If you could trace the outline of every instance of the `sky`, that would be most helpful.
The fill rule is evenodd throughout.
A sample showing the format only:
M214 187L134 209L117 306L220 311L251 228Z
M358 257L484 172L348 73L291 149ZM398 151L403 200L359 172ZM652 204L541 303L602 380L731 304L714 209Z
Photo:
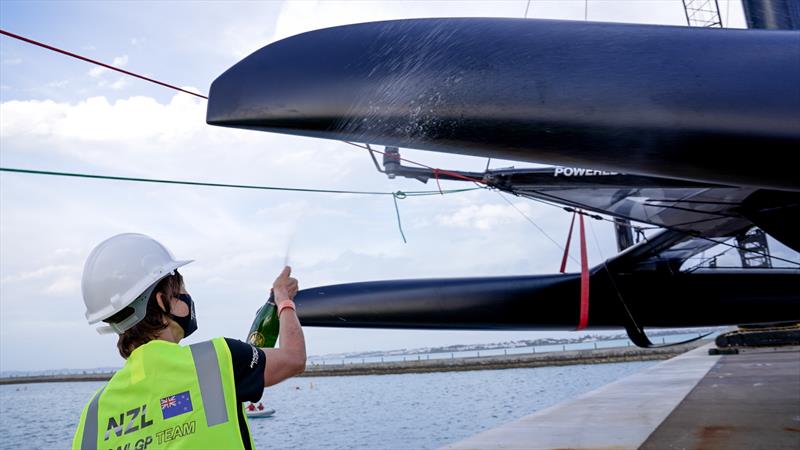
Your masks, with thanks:
M80 285L83 263L93 247L112 235L129 231L147 234L165 244L177 258L196 260L181 270L198 309L199 329L186 344L218 336L245 338L256 309L262 304L291 244L290 263L302 287L383 279L485 276L557 272L562 250L548 238L564 243L570 215L558 209L515 198L509 200L548 234L544 234L494 192L480 191L400 200L399 207L407 243L401 239L391 197L253 191L36 176L2 172L0 176L0 371L121 366L114 336L101 336L85 321ZM5 37L0 37L0 165L7 167L151 178L325 189L383 191L436 189L413 180L390 180L376 171L366 152L339 142L206 126L205 101ZM301 32L348 23L419 17L523 17L527 1L189 2L18 2L5 0L0 3L0 25L3 29L204 94L216 76L261 46ZM308 355L528 339L555 335L543 332L408 331L305 328ZM529 18L607 21L686 25L681 0L532 1ZM442 168L481 171L486 159L404 150L403 157ZM589 263L596 264L616 254L612 231L607 222L589 224ZM740 3L721 0L722 17L732 27L745 27ZM492 167L525 166L515 162L492 161ZM441 182L444 189L464 188L461 182Z

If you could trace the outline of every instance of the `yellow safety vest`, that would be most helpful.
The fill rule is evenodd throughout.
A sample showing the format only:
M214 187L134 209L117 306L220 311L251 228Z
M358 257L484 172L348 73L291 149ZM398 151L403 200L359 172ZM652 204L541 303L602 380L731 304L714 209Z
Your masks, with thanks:
M231 353L223 337L185 347L162 340L150 341L133 351L123 368L114 375L105 387L100 389L84 409L73 442L73 449L138 450L161 448L180 449L244 449L236 409L241 408L242 416L247 424L243 408L237 401ZM251 436L249 445L255 449Z

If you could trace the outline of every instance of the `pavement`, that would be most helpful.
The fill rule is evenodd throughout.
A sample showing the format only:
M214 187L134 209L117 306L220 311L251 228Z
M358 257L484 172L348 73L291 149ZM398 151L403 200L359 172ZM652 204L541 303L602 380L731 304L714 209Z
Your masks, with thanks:
M707 351L715 345L709 344L668 360L578 397L444 447L448 450L489 449L699 449L800 449L800 347L788 347L746 350L736 355L709 355Z

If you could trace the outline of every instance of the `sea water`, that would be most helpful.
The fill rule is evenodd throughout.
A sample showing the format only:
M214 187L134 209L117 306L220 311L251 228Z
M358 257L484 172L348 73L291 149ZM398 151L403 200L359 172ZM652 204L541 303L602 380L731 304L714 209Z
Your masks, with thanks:
M262 400L265 406L276 410L274 417L249 420L257 448L328 449L432 449L454 442L581 394L655 364L648 361L622 363L437 373L295 378L265 390ZM105 383L99 382L72 382L0 386L0 448L69 449L81 410L92 394Z

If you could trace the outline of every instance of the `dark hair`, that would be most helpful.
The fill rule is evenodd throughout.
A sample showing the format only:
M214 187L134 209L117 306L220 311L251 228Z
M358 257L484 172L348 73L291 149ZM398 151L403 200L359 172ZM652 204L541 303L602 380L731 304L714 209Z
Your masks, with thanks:
M183 277L176 271L159 281L148 300L146 314L142 320L119 336L117 347L120 354L126 360L136 348L156 338L159 332L167 327L167 323L164 319L170 316L170 298L177 297L183 285ZM165 296L164 307L166 311L162 310L157 301L157 293L161 293Z

